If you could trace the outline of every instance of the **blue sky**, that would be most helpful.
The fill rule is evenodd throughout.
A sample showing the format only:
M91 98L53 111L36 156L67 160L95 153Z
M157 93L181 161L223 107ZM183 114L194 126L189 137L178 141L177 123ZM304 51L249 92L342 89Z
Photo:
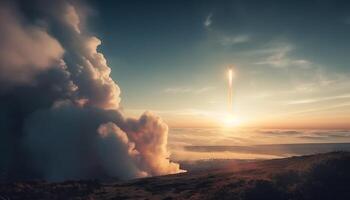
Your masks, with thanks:
M199 124L205 122L210 125L227 108L226 100L227 92L225 74L227 65L234 64L236 75L234 85L234 114L249 124L273 126L317 127L321 122L323 127L345 127L350 117L350 82L348 78L350 71L348 53L350 49L350 4L345 1L149 1L91 1L92 15L89 20L89 26L102 41L100 49L105 55L112 70L112 76L121 88L122 106L127 112L134 113L147 109L158 113L173 125L183 125L182 120L187 118Z

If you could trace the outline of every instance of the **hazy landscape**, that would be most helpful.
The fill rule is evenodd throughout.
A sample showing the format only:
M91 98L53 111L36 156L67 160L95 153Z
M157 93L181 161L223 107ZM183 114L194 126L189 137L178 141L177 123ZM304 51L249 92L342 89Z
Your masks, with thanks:
M270 0L214 0L11 0L0 0L0 200L95 200L110 199L175 200L179 199L248 200L350 200L350 55L350 2L343 0L290 1Z
M219 159L258 159L281 158L285 157L309 154L322 153L333 151L350 151L350 132L347 130L325 130L309 129L305 130L301 129L258 129L236 128L229 129L211 128L182 128L180 129L170 129L169 134L169 142L168 144L172 159L177 160Z

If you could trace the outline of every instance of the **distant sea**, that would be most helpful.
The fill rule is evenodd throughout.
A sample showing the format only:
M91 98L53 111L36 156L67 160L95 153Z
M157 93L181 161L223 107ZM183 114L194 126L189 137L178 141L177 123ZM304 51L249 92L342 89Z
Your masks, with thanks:
M329 130L321 129L253 129L231 128L170 128L168 141L168 145L172 160L192 160L215 159L262 159L279 158L291 156L312 154L333 151L350 151L350 130L338 129Z

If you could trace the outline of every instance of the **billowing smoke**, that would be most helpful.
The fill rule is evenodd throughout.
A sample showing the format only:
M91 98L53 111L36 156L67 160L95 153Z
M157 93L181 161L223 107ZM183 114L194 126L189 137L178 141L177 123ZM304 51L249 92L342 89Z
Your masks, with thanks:
M0 154L0 178L10 180L40 178L51 180L80 179L112 177L124 179L181 172L179 165L170 161L167 149L167 141L168 129L166 124L158 117L149 112L145 112L139 119L125 118L118 109L120 100L120 89L110 76L111 71L104 56L96 50L102 42L97 38L89 35L83 25L86 18L86 11L83 6L67 1L37 1L29 5L24 1L15 3L11 2L5 2L0 5Z
M1 46L0 51L0 78L2 86L6 85L22 83L31 83L37 74L46 70L54 64L54 61L58 61L62 57L64 50L57 40L51 36L41 27L30 25L25 25L21 22L14 9L8 6L4 7L3 4L0 8L0 42Z

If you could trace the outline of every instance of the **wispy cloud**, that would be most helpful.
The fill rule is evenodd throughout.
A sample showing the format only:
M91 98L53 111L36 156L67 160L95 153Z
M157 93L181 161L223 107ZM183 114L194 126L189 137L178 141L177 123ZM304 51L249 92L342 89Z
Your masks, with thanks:
M223 36L220 40L220 44L224 46L229 46L237 44L249 42L252 39L247 35L239 35L235 36Z
M344 95L331 96L325 97L316 98L306 99L296 100L287 102L287 104L291 105L300 104L305 104L321 102L326 101L342 99L348 99L350 98L350 94L346 94Z
M346 103L341 103L333 105L321 107L319 108L314 108L298 111L286 113L283 114L283 116L294 115L301 115L311 113L313 113L325 111L335 109L346 107L348 107L350 106L350 102L344 102Z
M265 49L266 50L261 50L260 53L265 54L269 54L268 56L260 61L259 61L254 64L263 65L267 65L273 67L280 68L284 68L290 66L298 66L304 68L309 68L312 64L311 62L305 59L294 58L290 56L290 52L295 49L290 45L288 44L277 47Z
M211 12L206 18L203 24L206 28L210 27L212 23L212 16L213 16Z
M211 86L207 86L207 87L196 88L184 87L172 87L164 89L165 94L166 93L173 94L182 94L186 93L199 94L204 93L210 91L214 89L215 88Z
M303 79L294 81L294 85L295 85L294 89L291 89L286 92L289 93L297 93L301 94L312 93L320 92L331 91L335 89L345 91L349 88L350 84L350 82L347 77L346 75L327 71L325 71L321 68L326 68L324 67L319 65L313 64L313 68L307 73L309 74L302 74L305 76Z

